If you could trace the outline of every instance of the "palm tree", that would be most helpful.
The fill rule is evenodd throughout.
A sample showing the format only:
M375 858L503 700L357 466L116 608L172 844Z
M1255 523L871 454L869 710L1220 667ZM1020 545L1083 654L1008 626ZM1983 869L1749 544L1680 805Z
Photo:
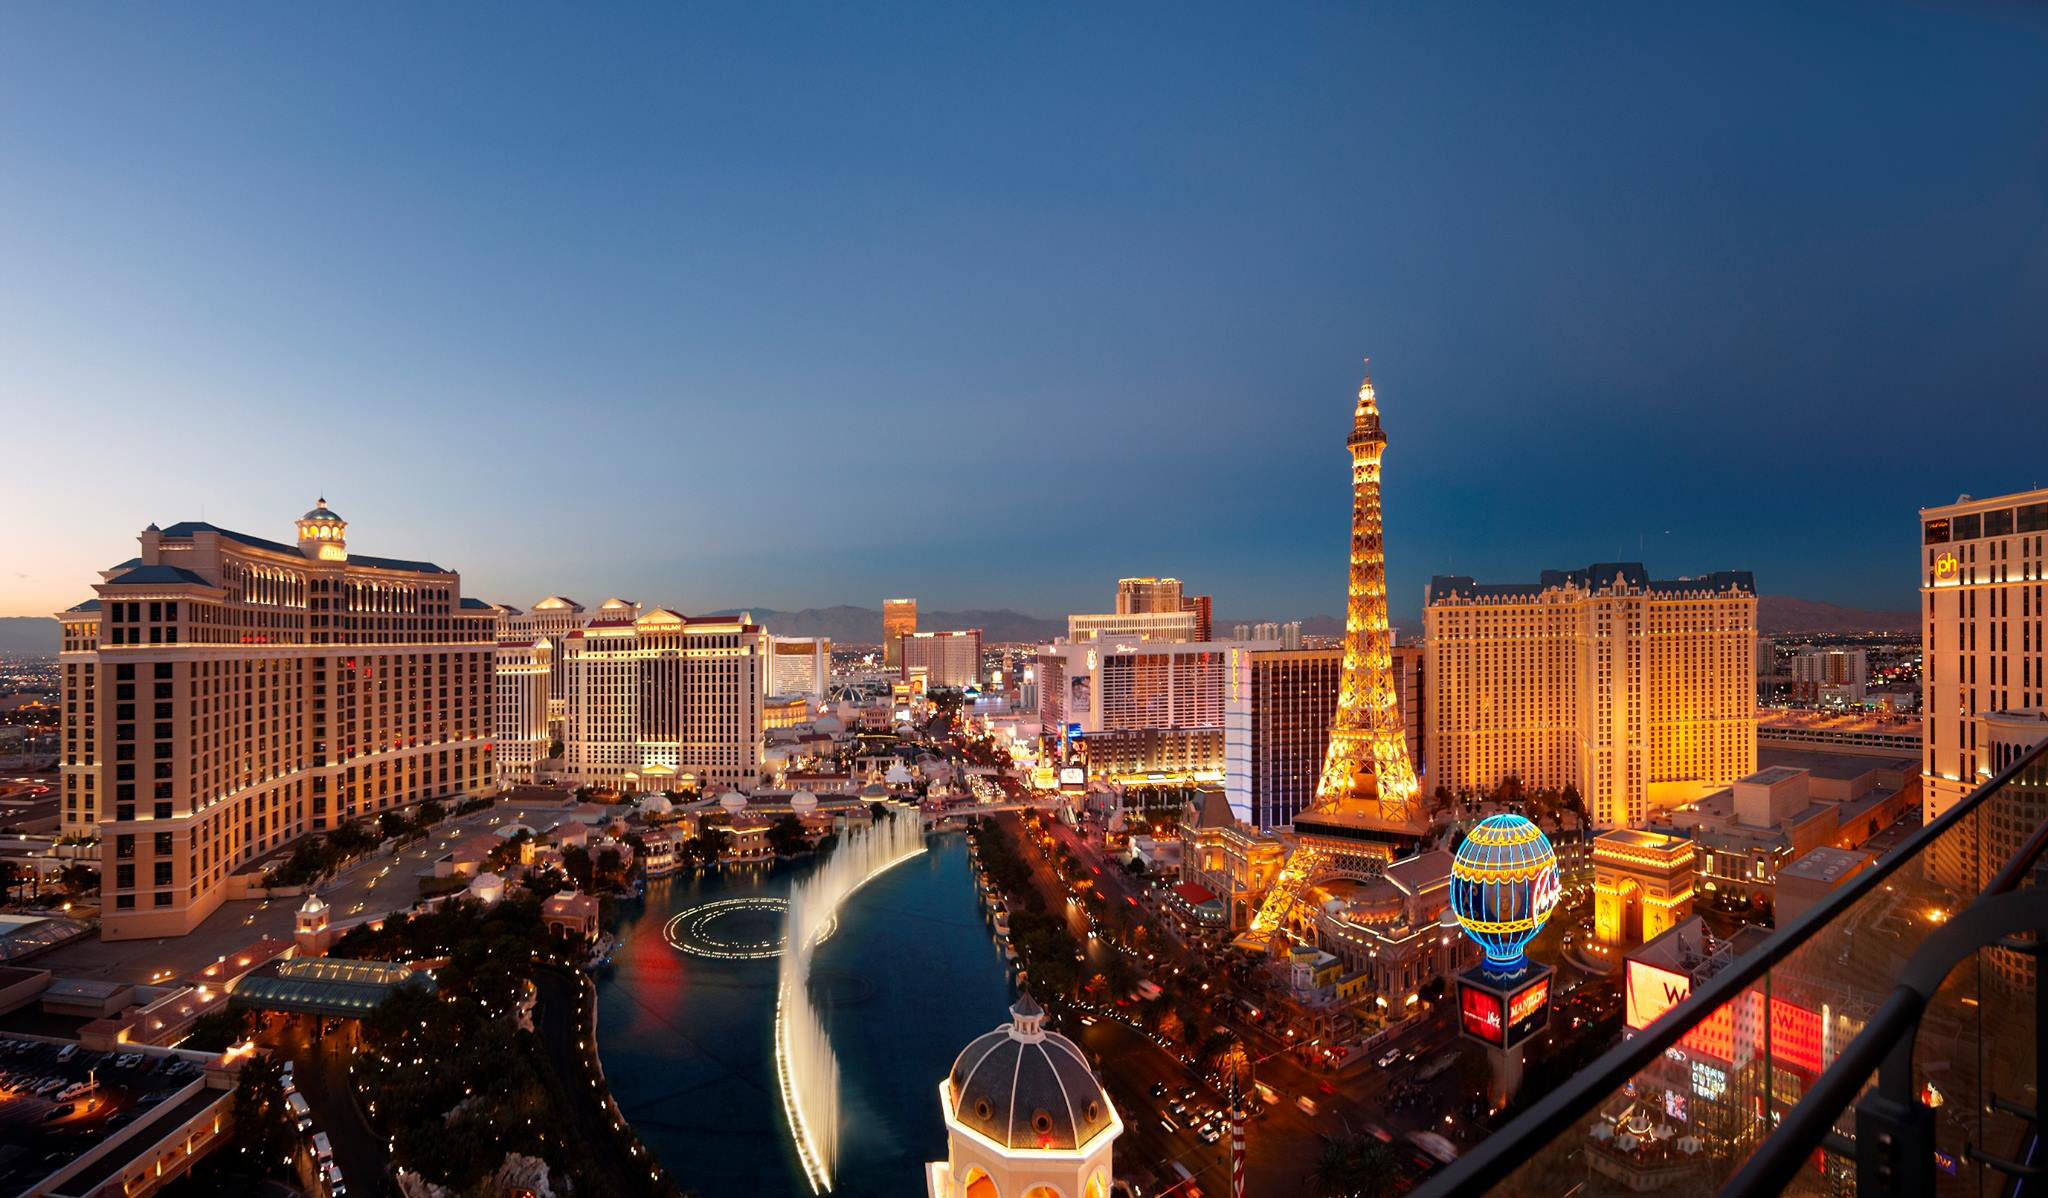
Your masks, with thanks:
M1394 1192L1398 1178L1398 1165L1391 1151L1376 1138L1347 1131L1326 1140L1309 1180L1312 1192L1320 1198L1370 1198Z

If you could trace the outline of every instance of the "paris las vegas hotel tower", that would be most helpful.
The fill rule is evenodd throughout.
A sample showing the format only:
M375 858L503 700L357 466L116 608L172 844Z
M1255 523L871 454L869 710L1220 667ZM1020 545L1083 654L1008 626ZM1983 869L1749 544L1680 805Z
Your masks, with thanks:
M194 521L142 530L138 557L103 571L94 598L61 613L64 709L62 832L100 839L105 940L183 935L229 897L235 871L306 833L429 798L458 798L487 789L494 610L461 594L459 575L432 563L349 554L344 520L322 501L298 520L296 545L278 543Z

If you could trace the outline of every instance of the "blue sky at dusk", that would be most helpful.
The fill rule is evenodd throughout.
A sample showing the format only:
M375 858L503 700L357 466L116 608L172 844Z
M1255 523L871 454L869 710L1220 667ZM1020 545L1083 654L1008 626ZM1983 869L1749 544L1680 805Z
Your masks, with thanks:
M13 452L0 479L0 614L42 614L79 600L146 522L201 518L279 540L320 492L351 521L351 547L460 568L467 592L523 606L543 594L789 608L915 594L930 608L1102 609L1119 573L1177 573L1228 617L1341 613L1348 512L1347 426L1361 355L1371 353L1390 440L1386 500L1394 611L1412 613L1432 572L1507 580L1620 555L1663 575L1751 568L1765 592L1898 610L1912 605L1916 507L2048 483L2048 14L2027 5L1817 5L932 5L13 7L0 10L0 414Z

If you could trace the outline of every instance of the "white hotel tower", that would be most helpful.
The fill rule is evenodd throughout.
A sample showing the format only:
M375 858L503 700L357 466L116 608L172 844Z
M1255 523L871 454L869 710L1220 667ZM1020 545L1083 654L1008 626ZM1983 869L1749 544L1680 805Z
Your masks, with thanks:
M574 785L595 785L630 790L666 790L686 784L752 787L761 777L765 750L764 708L767 680L767 634L745 616L692 618L664 608L638 615L638 608L617 600L583 628L569 633L561 641L565 681L564 779Z
M1923 816L1930 823L2008 763L2019 743L2038 738L2048 700L2048 644L2044 644L2044 587L2048 587L2048 488L1982 500L1965 498L1920 512L1920 570L1923 637ZM1980 849L1978 837L1954 834L1936 842L1930 867L1939 883L1973 892L2017 850L2032 823L1990 820Z

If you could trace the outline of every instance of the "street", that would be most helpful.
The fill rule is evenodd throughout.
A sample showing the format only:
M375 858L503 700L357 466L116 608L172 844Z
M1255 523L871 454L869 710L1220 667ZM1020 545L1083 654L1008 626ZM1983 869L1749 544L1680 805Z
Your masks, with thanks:
M291 940L300 897L225 902L187 936L149 941L105 941L93 936L53 950L39 958L39 965L65 976L143 983L187 976L262 938ZM335 926L342 926L410 907L419 897L418 876L463 837L514 822L550 824L564 817L561 800L545 803L503 801L487 809L441 822L425 837L394 853L379 849L360 859L317 887Z

